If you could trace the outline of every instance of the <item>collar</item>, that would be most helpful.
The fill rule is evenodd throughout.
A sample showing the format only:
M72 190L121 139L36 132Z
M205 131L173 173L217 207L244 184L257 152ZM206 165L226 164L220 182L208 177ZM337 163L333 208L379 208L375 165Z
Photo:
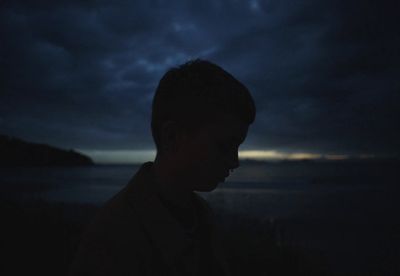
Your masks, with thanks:
M177 257L182 256L187 248L191 245L191 240L183 228L175 218L171 215L158 196L154 179L153 166L153 162L149 162L142 165L139 170L127 186L127 197L128 203L139 217L142 224L153 244L161 254L164 260L169 264L173 264Z

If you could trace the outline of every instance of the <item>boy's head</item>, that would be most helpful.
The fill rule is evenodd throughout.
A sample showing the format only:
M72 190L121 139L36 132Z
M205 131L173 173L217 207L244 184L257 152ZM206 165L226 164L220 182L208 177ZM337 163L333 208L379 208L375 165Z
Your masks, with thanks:
M194 60L169 70L160 81L153 100L151 125L158 156L167 156L170 161L174 162L176 167L181 168L183 178L198 178L201 173L210 177L199 177L203 182L221 182L231 169L238 167L238 159L237 155L238 147L244 140L247 134L247 128L255 119L255 107L254 102L247 88L231 75L218 66L210 62L201 60ZM213 187L198 187L200 183L193 190L209 190Z

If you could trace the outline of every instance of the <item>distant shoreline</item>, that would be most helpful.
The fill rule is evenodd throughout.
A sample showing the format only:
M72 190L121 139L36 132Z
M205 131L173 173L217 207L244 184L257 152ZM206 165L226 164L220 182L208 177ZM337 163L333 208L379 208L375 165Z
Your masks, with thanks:
M89 157L72 149L66 150L54 147L49 145L36 143L27 142L17 138L0 134L0 167L25 167L27 166L32 167L39 166L37 167L46 166L90 166L94 164L93 160Z

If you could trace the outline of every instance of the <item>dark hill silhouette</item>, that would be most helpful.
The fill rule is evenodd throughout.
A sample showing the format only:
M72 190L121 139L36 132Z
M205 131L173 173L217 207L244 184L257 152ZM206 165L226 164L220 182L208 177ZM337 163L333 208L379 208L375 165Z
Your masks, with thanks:
M15 138L3 135L0 135L0 166L82 166L93 165L93 161L88 157L73 150L64 150L48 145L28 142Z

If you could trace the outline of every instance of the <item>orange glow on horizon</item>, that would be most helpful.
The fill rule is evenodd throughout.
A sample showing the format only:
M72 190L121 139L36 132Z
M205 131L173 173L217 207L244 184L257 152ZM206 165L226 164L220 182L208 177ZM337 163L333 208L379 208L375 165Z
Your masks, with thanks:
M308 153L289 153L281 152L274 150L245 150L239 152L239 158L242 159L246 159L267 160L281 160L285 159L292 160L315 159L321 158L324 156L320 154Z
M149 149L151 150L78 150L92 158L95 163L100 164L136 164L154 160L156 154L155 150ZM323 159L337 161L348 159L352 156L344 154L323 154L303 152L297 152L293 153L274 150L241 150L239 153L239 159L243 160L246 159L262 161L297 160L308 160ZM368 154L360 154L360 155L352 157L365 159L376 157L376 156Z

